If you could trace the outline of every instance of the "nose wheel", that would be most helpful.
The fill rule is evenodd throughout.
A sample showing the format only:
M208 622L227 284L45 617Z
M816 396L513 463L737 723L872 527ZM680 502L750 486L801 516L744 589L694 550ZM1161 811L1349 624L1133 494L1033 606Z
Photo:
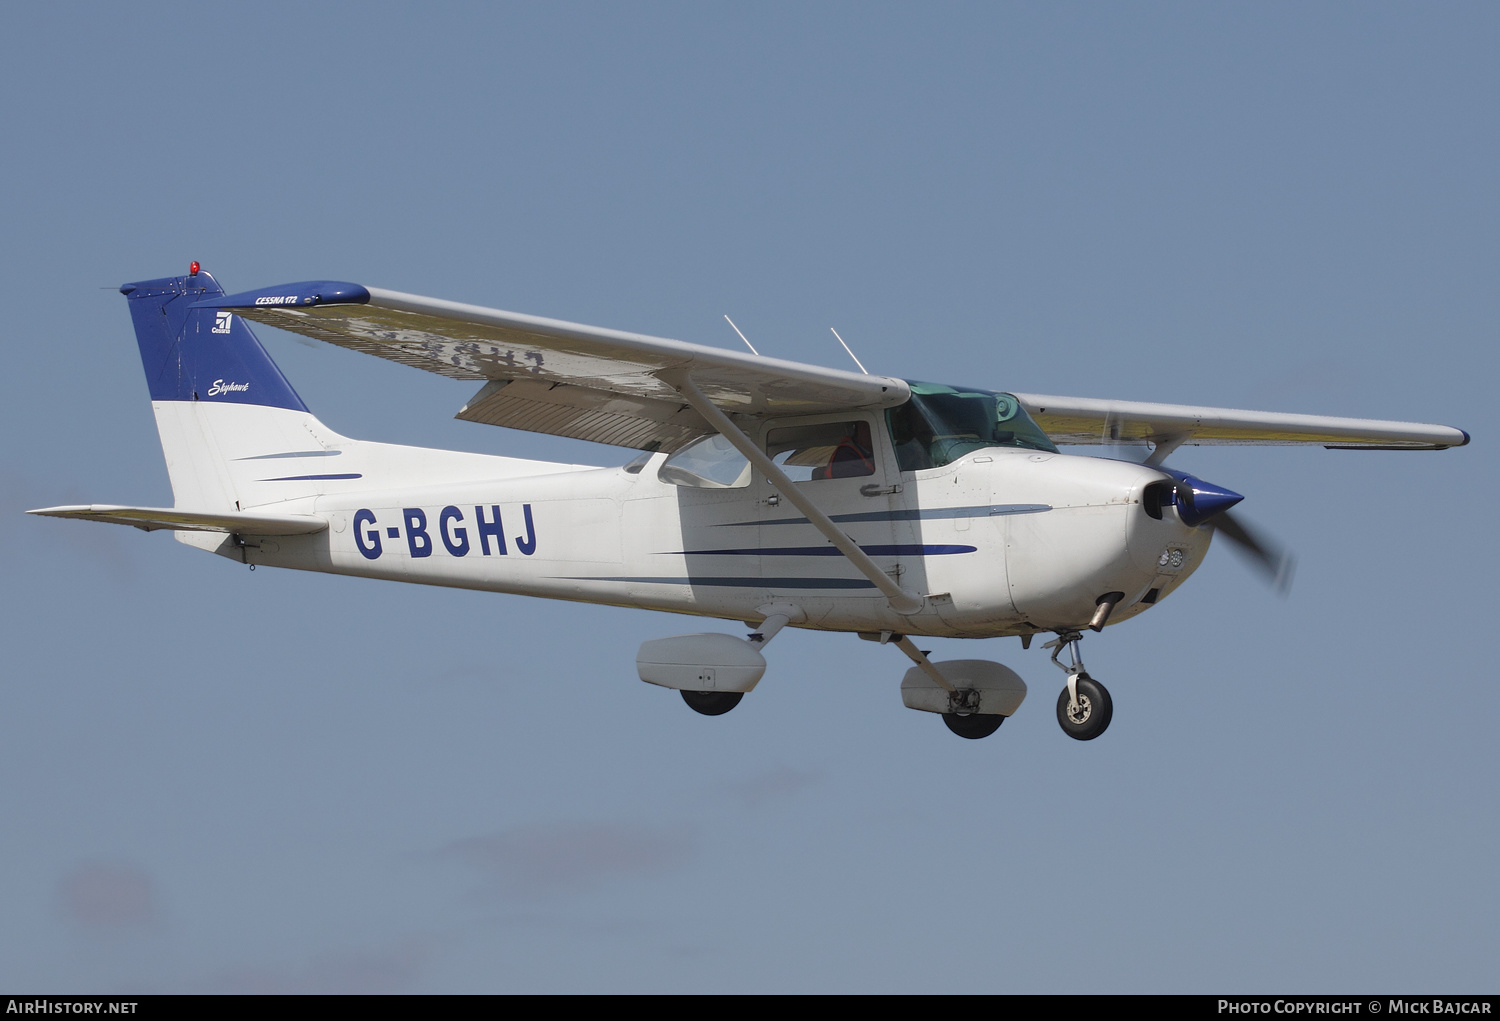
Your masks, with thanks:
M1057 719L1064 733L1077 740L1083 741L1092 740L1105 732L1112 717L1112 700L1106 688L1086 674L1070 675L1069 683L1062 689L1057 702Z
M1083 636L1077 631L1065 631L1044 647L1053 649L1052 662L1068 674L1067 683L1059 695L1057 706L1057 719L1064 733L1076 740L1087 741L1102 735L1108 727L1112 717L1112 700L1106 688L1089 676L1083 664L1078 646ZM1064 648L1068 649L1071 665L1065 665L1058 660Z

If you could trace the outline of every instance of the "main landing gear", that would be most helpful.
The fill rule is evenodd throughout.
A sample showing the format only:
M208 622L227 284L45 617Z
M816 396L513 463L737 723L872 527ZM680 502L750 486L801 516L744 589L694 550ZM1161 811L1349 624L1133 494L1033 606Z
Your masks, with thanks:
M1018 709L1026 694L1026 683L1013 671L1001 664L982 660L959 660L932 663L928 652L917 648L910 637L891 631L859 633L859 638L894 645L914 663L900 684L903 703L909 708L940 715L950 732L965 739L978 740L995 733L1007 717Z
M642 680L678 690L689 709L706 716L721 716L733 710L762 677L767 666L761 651L801 610L785 604L769 604L760 608L764 618L745 639L723 634L685 635L645 642L637 658L637 667Z
M716 716L725 714L737 706L745 693L737 691L699 691L681 690L681 695L688 706L695 711L706 716Z
M1043 647L1053 649L1051 661L1068 675L1067 683L1059 695L1057 706L1057 719L1064 733L1077 740L1084 741L1091 740L1103 734L1108 727L1112 717L1112 700L1106 688L1088 675L1081 657L1078 644L1083 637L1078 631L1060 632L1058 638ZM1059 655L1065 647L1069 651L1070 664L1066 665L1059 661Z
M999 729L1006 717L999 715L944 713L942 717L949 730L960 737L975 740L987 737Z

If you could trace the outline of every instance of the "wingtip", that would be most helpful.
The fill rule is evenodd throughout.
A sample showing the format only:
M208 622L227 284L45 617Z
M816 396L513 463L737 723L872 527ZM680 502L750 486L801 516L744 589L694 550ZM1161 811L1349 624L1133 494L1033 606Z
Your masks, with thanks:
M46 516L67 516L94 511L97 505L64 505L26 510L27 515Z
M231 295L220 295L194 303L192 307L233 309L294 307L335 304L367 304L370 300L370 291L362 285L340 281L321 280L289 283Z

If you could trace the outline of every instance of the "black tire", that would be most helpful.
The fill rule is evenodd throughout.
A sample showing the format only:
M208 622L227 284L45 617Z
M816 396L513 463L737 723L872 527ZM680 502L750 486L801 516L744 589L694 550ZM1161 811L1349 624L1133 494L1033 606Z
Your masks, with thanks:
M698 713L709 716L723 715L737 706L743 697L744 692L682 691L681 695L688 706Z
M973 740L982 739L994 733L1005 720L1005 716L990 714L971 714L963 715L948 713L943 715L943 719L949 730L961 737Z
M1057 719L1064 733L1077 740L1086 741L1096 738L1104 733L1112 720L1112 700L1106 688L1085 674L1080 674L1076 682L1079 710L1076 716L1069 713L1069 695L1066 685L1061 691L1057 705Z

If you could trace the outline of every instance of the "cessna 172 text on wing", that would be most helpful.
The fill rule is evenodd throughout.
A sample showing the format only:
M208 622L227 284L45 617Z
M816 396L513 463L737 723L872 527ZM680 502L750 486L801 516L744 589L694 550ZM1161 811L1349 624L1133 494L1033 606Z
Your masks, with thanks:
M1229 513L1242 497L1162 464L1180 444L1311 444L1350 449L1441 449L1468 443L1467 433L1443 426L1005 393L847 372L338 282L300 282L231 296L194 263L188 275L125 285L175 499L172 509L99 505L45 508L31 513L174 530L179 541L247 563L654 609L743 621L753 635L693 634L644 642L636 660L641 679L680 691L690 707L709 716L729 711L764 675L766 646L784 626L845 632L896 646L913 661L900 687L906 706L940 714L957 735L988 736L1021 705L1027 686L1011 669L987 660L930 661L912 636L982 637L1051 635L1052 660L1068 675L1056 706L1062 730L1081 741L1099 736L1111 720L1110 694L1086 672L1078 650L1083 633L1139 615L1176 590L1200 564L1216 531L1247 549L1280 582L1288 566ZM481 385L459 419L637 448L642 453L622 468L599 468L359 441L332 432L309 411L253 335L248 319ZM1144 463L1062 454L1056 444L1098 444L1102 437L1153 447Z

